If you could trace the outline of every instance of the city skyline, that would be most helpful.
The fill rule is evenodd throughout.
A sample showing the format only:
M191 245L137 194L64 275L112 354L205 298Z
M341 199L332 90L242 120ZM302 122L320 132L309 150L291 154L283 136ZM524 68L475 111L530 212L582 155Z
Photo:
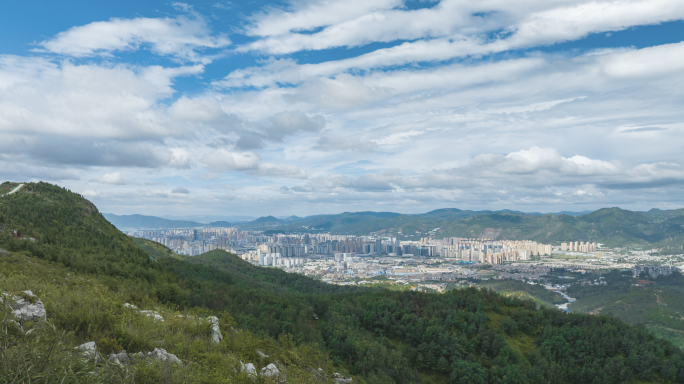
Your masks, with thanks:
M70 189L92 200L103 212L165 216L218 215L260 217L367 211L418 213L446 207L533 212L582 211L614 206L634 210L682 208L684 122L684 3L672 0L624 1L490 2L373 0L340 2L299 0L243 2L216 1L95 3L72 0L39 6L20 2L1 5L0 19L0 138L0 181L47 181Z

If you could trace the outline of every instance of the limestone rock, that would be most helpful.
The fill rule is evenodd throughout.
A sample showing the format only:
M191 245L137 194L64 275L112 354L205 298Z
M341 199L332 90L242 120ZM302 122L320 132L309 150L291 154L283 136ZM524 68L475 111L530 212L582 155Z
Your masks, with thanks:
M10 304L11 307L16 317L21 321L33 321L46 320L46 312L42 301L38 300L34 294L29 290L23 292L31 299L29 301L23 297L17 296L13 296L14 303Z
M241 366L241 372L246 372L251 375L255 375L256 377L256 369L254 365L252 363L244 364L243 365L242 361L240 362Z
M81 350L84 357L91 358L91 357L95 358L98 363L103 363L104 359L101 354L97 350L96 343L93 341L91 341L78 346L73 349Z
M206 319L212 324L212 341L215 343L219 343L223 338L219 326L219 322L217 317L215 316L210 316Z
M153 317L155 322L159 321L164 322L164 318L155 311L147 310L141 310L138 312L144 314L148 317Z
M154 351L148 352L139 352L131 355L140 358L153 358L162 361L181 364L183 363L178 359L176 355L169 353L163 349L159 348L155 348Z
M262 358L266 358L269 356L267 355L260 350L257 350L256 353Z
M74 348L81 350L85 352L93 352L97 350L96 343L93 341L89 342L87 342L83 344L76 347Z
M333 376L333 380L335 384L349 384L352 382L352 378L346 378L342 375L338 373L334 373Z
M115 363L122 364L126 364L130 361L128 356L125 350L122 350L120 353L116 354L111 354L108 359L108 361Z
M280 372L278 368L272 363L267 366L263 368L262 369L260 375L263 377L276 377L280 375Z

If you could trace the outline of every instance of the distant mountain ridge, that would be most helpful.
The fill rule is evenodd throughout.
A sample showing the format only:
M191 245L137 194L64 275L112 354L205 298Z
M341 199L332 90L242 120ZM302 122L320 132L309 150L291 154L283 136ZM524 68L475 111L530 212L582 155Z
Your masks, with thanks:
M174 228L201 227L205 226L203 224L192 221L178 220L171 220L153 216L148 216L136 214L130 215L118 215L106 213L102 213L104 217L117 228L165 228L163 229Z
M235 223L220 221L204 224L192 221L168 220L152 216L103 214L117 228L147 228L154 229L218 227L236 227L248 230L260 230L266 233L311 233L332 232L340 234L365 235L373 233L394 236L401 240L416 240L422 237L433 236L437 238L452 237L476 237L490 229L500 229L498 239L527 240L556 244L561 241L589 241L603 243L609 246L636 244L663 249L664 253L681 253L684 249L684 209L672 210L653 209L647 212L637 212L614 208L604 208L590 213L576 212L553 214L527 213L509 210L491 211L475 211L446 208L431 211L423 214L402 214L390 212L347 212L339 214L302 217L292 216L282 219L271 216L265 216L247 223Z

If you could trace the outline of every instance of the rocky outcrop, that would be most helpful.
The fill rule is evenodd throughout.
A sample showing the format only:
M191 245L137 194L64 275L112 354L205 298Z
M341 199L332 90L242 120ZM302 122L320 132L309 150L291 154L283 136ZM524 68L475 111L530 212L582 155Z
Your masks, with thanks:
M220 330L218 318L215 316L210 316L206 319L211 323L212 333L212 340L214 343L218 343L223 340L223 336Z
M150 310L139 310L137 306L133 305L134 304L125 303L122 307L127 308L137 311L139 313L143 314L148 317L153 317L155 322L159 321L160 322L164 322L164 319L158 312Z
M263 377L276 377L280 376L280 372L278 368L275 366L276 365L272 363L261 369L260 375Z
M269 356L264 353L260 350L257 350L256 353L262 358L268 358Z
M240 361L241 367L241 372L247 372L248 374L256 376L257 373L256 370L255 366L251 363L245 364Z
M99 363L103 363L104 360L100 353L97 350L96 342L92 341L80 345L74 348L81 351L82 356L88 358L93 358Z
M35 321L46 320L46 313L44 304L29 290L23 292L23 295L19 296L12 296L12 303L9 304L12 309L14 314L19 321Z
M144 359L145 358L150 358L172 363L182 364L182 362L178 359L176 355L169 353L163 349L159 348L155 348L153 352L140 352L132 354L131 356Z
M338 373L334 373L333 376L333 380L335 384L348 384L352 383L352 378L346 378L342 375Z
M130 362L130 360L125 350L123 350L119 353L114 355L114 353L109 356L108 361L113 363L120 364L126 364Z

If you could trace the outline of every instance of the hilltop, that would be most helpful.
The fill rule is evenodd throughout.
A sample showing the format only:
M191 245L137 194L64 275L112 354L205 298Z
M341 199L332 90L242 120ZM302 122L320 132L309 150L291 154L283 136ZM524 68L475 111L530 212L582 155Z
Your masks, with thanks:
M11 332L0 334L1 369L26 381L71 382L86 376L93 382L251 382L240 361L253 363L258 371L273 363L293 383L332 382L336 371L358 383L561 383L684 382L684 353L667 341L655 337L642 326L631 326L616 318L564 313L531 300L502 296L490 290L458 289L441 294L332 286L307 277L254 266L224 251L213 251L196 258L178 257L164 247L130 239L109 223L92 203L75 193L44 183L29 183L17 193L0 199L0 291L17 296L29 288L45 305L49 327L24 320L24 333L9 321L1 324ZM123 348L130 353L162 348L179 358L183 366L157 360L151 364L134 363L122 366L81 359L73 348L87 341L96 341L99 352L106 354ZM216 316L222 339L214 343L209 316ZM148 316L123 304L130 303L156 316ZM166 320L154 322L157 315Z

